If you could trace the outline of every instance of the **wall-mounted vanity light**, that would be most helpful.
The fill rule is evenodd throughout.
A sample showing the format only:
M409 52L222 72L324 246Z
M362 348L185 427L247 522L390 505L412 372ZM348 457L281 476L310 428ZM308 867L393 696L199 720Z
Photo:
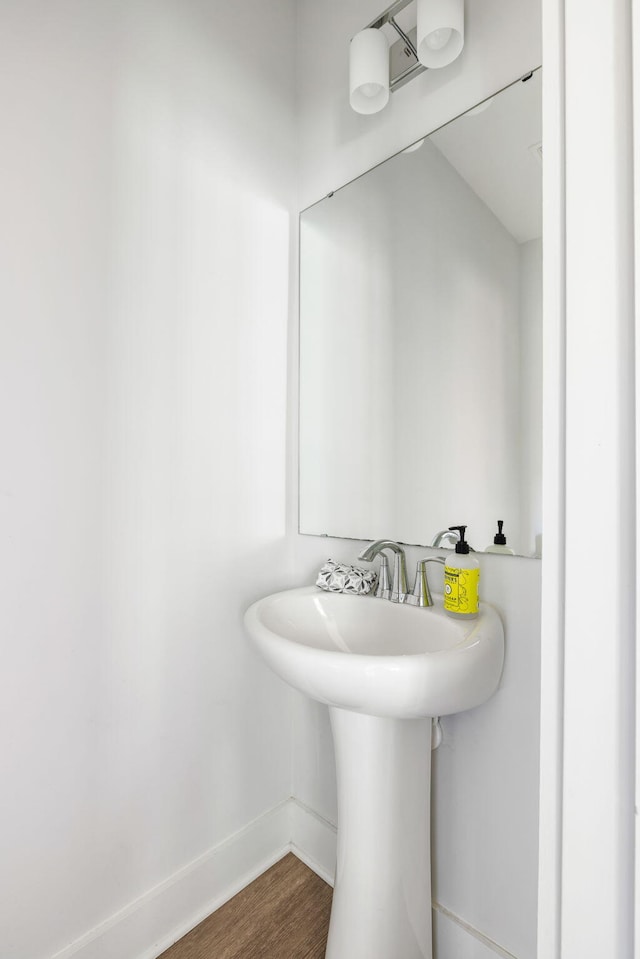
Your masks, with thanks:
M357 113L372 114L384 108L391 92L395 91L428 68L439 68L447 65L457 58L464 46L464 0L398 0L352 39L350 50L350 104Z
M350 55L350 103L355 111L362 114L376 113L385 107L390 96L389 42L387 37L380 29L368 28L357 33L351 42Z
M417 0L417 51L420 62L427 68L441 68L453 62L461 53L464 43L464 9L463 0Z

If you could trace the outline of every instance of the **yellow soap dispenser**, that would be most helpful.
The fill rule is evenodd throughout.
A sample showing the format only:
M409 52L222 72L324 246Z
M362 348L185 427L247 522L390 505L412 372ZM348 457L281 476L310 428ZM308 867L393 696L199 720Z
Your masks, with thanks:
M444 609L450 616L460 619L472 619L478 616L479 595L478 588L480 572L478 559L470 554L470 548L465 539L466 526L453 526L448 529L459 531L460 539L456 544L454 556L446 559L444 574Z

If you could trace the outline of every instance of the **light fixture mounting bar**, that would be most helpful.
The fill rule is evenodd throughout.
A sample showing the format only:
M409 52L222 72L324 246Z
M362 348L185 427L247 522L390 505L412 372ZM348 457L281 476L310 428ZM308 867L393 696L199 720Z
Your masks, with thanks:
M398 34L401 39L406 45L417 60L418 57L416 48L413 42L410 38L398 24L394 17L390 17L389 22L390 24Z
M399 13L413 2L416 0L397 0L373 21L367 25L367 29L369 28L378 29L388 23Z
M415 0L397 0L374 20L367 25L367 29L380 29L388 23L401 38L390 47L390 90L394 92L427 69L418 59L415 38L417 32L415 28L407 32L396 22L396 16L410 4L415 4Z

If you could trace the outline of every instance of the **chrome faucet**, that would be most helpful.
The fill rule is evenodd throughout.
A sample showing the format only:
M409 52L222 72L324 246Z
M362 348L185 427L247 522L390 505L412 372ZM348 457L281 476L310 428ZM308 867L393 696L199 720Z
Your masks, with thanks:
M438 532L434 537L430 545L433 548L449 548L454 547L459 540L459 532L452 530L446 529Z
M406 557L403 547L391 540L379 540L366 547L359 555L359 559L370 562L379 554L381 563L377 586L374 595L379 598L387 599L395 603L403 603L407 595ZM383 550L391 550L394 554L394 562L393 579L390 581L388 560Z
M454 548L456 544L460 539L459 531L455 529L449 528L438 532L434 537L430 545L433 548ZM470 546L470 550L474 552L473 547Z
M428 582L426 570L426 564L430 562L440 563L444 566L446 562L445 557L430 557L420 560L417 564L415 581L412 593L406 597L405 604L426 608L434 605L431 595Z

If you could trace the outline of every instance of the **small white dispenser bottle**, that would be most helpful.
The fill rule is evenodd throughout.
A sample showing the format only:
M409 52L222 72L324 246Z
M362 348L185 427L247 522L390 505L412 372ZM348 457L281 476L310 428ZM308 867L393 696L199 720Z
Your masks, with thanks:
M478 559L470 554L470 548L465 539L466 526L453 526L448 529L459 531L460 538L455 547L455 553L453 557L447 559L444 572L444 609L450 616L460 619L474 619L478 616L479 596L478 587L480 572Z
M515 555L513 550L507 546L506 537L503 532L503 520L497 520L498 532L494 537L493 545L488 546L485 551L489 553L499 553L511 555Z

